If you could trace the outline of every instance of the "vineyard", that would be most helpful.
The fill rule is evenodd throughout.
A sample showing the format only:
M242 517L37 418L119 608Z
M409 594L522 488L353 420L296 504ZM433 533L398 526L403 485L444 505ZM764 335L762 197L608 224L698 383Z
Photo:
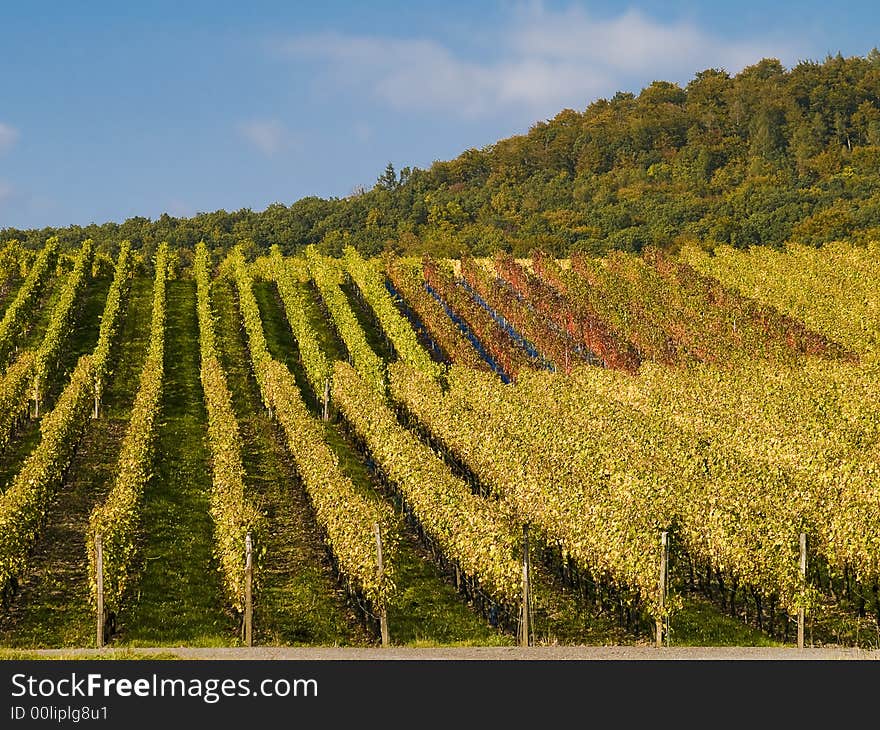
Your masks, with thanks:
M163 244L148 259L124 241L110 257L88 239L69 252L52 238L38 252L10 242L0 254L0 647L323 645L505 645L509 644L818 645L880 647L880 249L841 243L810 247L660 251L560 260L536 250L529 258L364 257L351 247L334 260L310 246L294 257L278 249L249 261L240 248L212 251L202 243L182 258Z

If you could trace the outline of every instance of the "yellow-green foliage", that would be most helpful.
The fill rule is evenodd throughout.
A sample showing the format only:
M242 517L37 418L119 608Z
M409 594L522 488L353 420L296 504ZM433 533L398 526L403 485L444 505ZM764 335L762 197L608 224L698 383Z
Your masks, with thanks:
M214 522L215 550L229 603L237 611L243 611L245 596L245 539L248 532L258 532L260 515L247 498L244 481L245 473L241 458L241 439L224 372L216 352L214 324L210 300L210 257L204 242L197 245L193 270L197 286L197 304L201 357L201 379L208 418L208 439L212 457L211 515Z
M383 331L390 341L399 360L434 377L440 376L441 368L431 360L427 352L420 344L410 323L397 309L385 285L384 275L369 262L363 259L353 247L349 246L345 249L345 269L374 313Z
M345 295L340 286L344 280L344 275L338 264L331 259L321 256L312 245L306 249L309 271L333 322L334 327L344 343L355 370L372 386L381 392L385 391L385 367L383 362L370 347L363 330L351 308Z
M38 409L47 384L56 369L62 349L74 325L77 299L88 282L91 269L91 262L94 250L93 242L89 239L84 241L74 262L74 267L65 281L60 297L51 314L41 345L36 351L33 370L33 397Z
M572 387L610 399L618 409L636 408L644 417L665 421L671 431L682 433L680 452L685 451L688 443L697 444L723 486L708 490L711 508L694 500L691 532L711 534L707 526L715 515L735 513L741 535L755 534L741 564L729 563L730 570L741 579L756 578L753 567L767 561L761 555L787 545L784 563L797 565L797 533L804 529L809 535L811 554L818 556L831 571L871 585L880 578L880 507L876 491L880 445L880 391L876 364L866 367L815 358L802 367L788 370L758 361L732 370L706 366L676 369L650 364L642 369L637 379L598 369L579 373ZM720 471L717 458L707 460L711 453L728 453L727 465L735 463L733 455L754 465L755 476L746 483ZM771 594L776 586L766 578L755 588ZM772 480L757 476L760 472L785 475Z
M393 576L397 538L391 530L393 515L386 508L357 492L350 480L340 470L335 456L324 441L322 428L308 412L302 400L294 378L284 366L273 359L268 352L259 312L252 290L252 281L240 252L236 251L232 264L253 367L265 405L270 408L285 431L286 439L299 473L342 575L354 589L360 592L377 608L388 602L394 589ZM384 577L380 580L377 568L374 526L377 522L383 538Z
M103 389L109 366L111 349L121 322L121 314L125 308L127 298L130 288L133 270L132 266L131 245L129 241L123 241L120 247L119 255L115 266L114 277L106 300L99 333L98 342L93 353L95 360L96 375L95 384L95 399L100 402Z
M5 586L25 569L30 551L38 536L46 514L68 468L83 430L89 419L94 373L93 359L87 355L81 357L67 385L54 408L41 421L41 441L29 456L9 487L0 498L0 586Z
M330 364L322 349L306 315L305 302L299 284L299 275L293 262L282 258L279 247L273 246L271 256L266 259L263 268L266 276L275 281L285 310L286 316L297 344L304 371L314 394L320 399L323 393L325 383L331 376Z
M811 246L789 245L783 252L767 246L756 246L744 251L727 246L716 247L712 256L695 247L684 247L682 257L702 273L716 278L724 284L742 294L773 306L781 311L802 321L812 329L875 360L880 359L880 243L873 242L864 247L841 242L832 242L817 249Z
M413 415L521 516L541 529L586 573L607 577L656 616L660 530L673 529L675 539L699 565L707 564L792 611L811 599L811 591L803 587L798 575L798 534L810 528L810 507L803 490L778 464L763 463L731 448L731 442L702 433L685 433L668 415L675 409L675 393L643 410L634 408L612 396L613 387L639 389L642 378L598 368L578 368L569 376L544 372L527 372L513 387L468 369L452 367L447 375L445 394L419 392L413 372L393 371L392 391Z
M377 608L386 605L391 601L395 589L393 577L398 537L392 530L394 516L389 508L377 500L370 500L356 490L352 482L341 470L336 456L324 440L323 430L319 422L310 415L301 397L293 375L279 362L273 361L267 365L266 380L273 412L283 429L298 472L315 510L318 521L327 536L327 541L337 560L341 574ZM378 574L374 524L379 524L382 536L384 573L381 579Z
M226 264L235 282L238 294L239 306L245 329L252 362L253 371L259 385L264 404L267 408L271 406L266 399L266 391L264 379L265 365L272 359L268 350L263 329L259 308L253 293L253 282L243 255L240 248L236 247L227 258Z
M14 282L25 278L34 256L32 251L23 247L18 240L12 239L0 249L0 285L6 286Z
M4 450L11 438L15 426L28 409L31 379L34 360L34 354L32 350L24 350L4 373L0 382L0 454Z
M379 468L398 489L424 529L448 558L456 562L464 573L479 580L485 590L498 601L510 607L518 606L521 576L520 567L515 557L517 549L516 529L510 510L505 510L503 503L489 501L474 494L466 483L453 475L446 464L427 446L401 425L380 394L370 387L347 363L337 362L334 369L333 397L337 407L373 456Z
M31 267L15 298L7 308L0 325L0 365L5 364L24 323L28 319L33 316L33 305L38 298L46 279L53 272L53 265L58 255L58 249L59 245L57 237L53 237L48 240Z
M162 244L157 251L149 348L142 371L129 425L120 451L114 483L104 503L91 513L87 543L89 577L92 599L97 594L96 558L94 536L99 533L102 538L104 565L104 597L106 609L117 612L132 580L142 497L152 469L152 448L155 420L159 411L162 387L165 332L167 256L167 245Z
M593 449L565 441L538 417L512 405L524 388L503 385L496 375L453 366L448 373L451 389L448 395L421 373L397 363L391 369L391 395L425 429L459 459L524 522L530 523L562 550L585 574L610 576L621 591L621 595L658 609L656 590L659 567L659 525L664 525L664 502L651 509L660 494L658 484L650 478L641 479L631 467L609 468L609 460L598 466L586 458L599 460ZM558 431L569 432L574 428L567 419L558 419ZM520 431L528 433L533 441L519 440ZM596 417L585 410L583 418Z

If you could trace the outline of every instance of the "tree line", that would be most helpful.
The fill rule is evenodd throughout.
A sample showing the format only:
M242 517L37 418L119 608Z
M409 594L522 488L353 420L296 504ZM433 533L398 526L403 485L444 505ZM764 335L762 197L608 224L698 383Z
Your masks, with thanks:
M262 210L216 211L179 219L163 213L157 220L136 216L123 222L25 230L0 229L0 242L15 239L34 249L56 234L66 249L89 237L110 253L124 239L148 257L163 240L187 258L201 239L220 250L244 241L254 254L277 244L290 255L313 243L323 254L340 255L349 244L368 257L389 250L399 254L488 255L501 250L523 256L536 247L560 257L577 251L598 255L614 249L637 252L649 244L673 250L683 243L782 246L788 241L817 245L833 240L863 241L880 239L880 52L876 48L863 57L828 56L823 62L803 61L788 70L776 59L764 59L733 76L721 69L700 70L686 86L656 80L637 94L623 92L593 102L582 111L565 109L551 119L534 124L529 131L422 169L408 167L398 172L389 164L371 189L336 198L305 197L289 205L277 202Z

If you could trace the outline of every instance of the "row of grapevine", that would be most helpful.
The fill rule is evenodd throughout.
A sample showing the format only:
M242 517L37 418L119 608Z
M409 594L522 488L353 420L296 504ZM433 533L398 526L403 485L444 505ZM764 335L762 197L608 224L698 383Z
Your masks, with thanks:
M505 401L520 391L519 386L504 386L495 379L455 367L449 371L450 391L446 396L439 388L412 371L394 365L390 370L392 396L414 421L470 471L522 521L534 526L546 544L556 547L584 574L611 581L633 606L643 605L654 614L658 613L657 578L659 571L659 531L670 518L663 485L649 474L639 474L619 466L611 471L602 455L590 447L595 444L581 444L577 453L564 450L571 444L551 441L543 423L531 429L532 415L502 407ZM484 399L479 408L470 406L464 394L477 393ZM518 433L529 429L532 441Z
M228 274L233 280L238 296L239 309L247 339L253 373L257 381L264 405L267 409L271 407L268 397L268 386L266 379L267 366L272 359L266 341L259 308L253 292L253 282L246 262L240 248L236 247L227 258Z
M275 282L284 307L286 317L296 342L303 368L311 388L317 398L321 398L331 375L330 364L319 343L316 335L307 318L305 296L298 277L293 272L294 261L288 259L284 259L278 247L274 245L266 265L267 277Z
M101 354L97 349L94 354L81 357L70 379L52 410L44 416L40 424L41 438L37 446L26 459L21 469L0 498L0 589L7 590L12 579L24 570L31 549L39 534L47 512L69 466L81 435L88 422L88 412L92 402ZM26 379L32 372L33 360L24 353L3 379L4 386L14 384L17 390L13 395L12 412L20 411ZM105 307L104 319L118 318L120 311Z
M605 367L634 373L638 369L640 358L631 344L621 337L599 318L586 299L575 300L565 295L523 267L511 255L499 254L495 260L495 267L499 276L507 281L519 295L541 315L565 332L586 351L600 358Z
M398 359L414 367L435 377L439 376L441 368L433 362L427 352L420 344L410 323L397 309L385 285L384 275L363 258L352 246L346 246L344 262L346 272L354 282L361 295L372 310L381 329L390 342Z
M342 473L335 455L325 442L322 427L308 412L294 379L285 366L273 359L267 350L259 309L252 290L252 280L240 251L236 251L231 263L251 359L264 403L281 425L296 467L340 572L352 590L366 598L376 610L381 610L392 597L396 538L392 530L393 516L388 509L358 492L349 478ZM374 529L378 523L383 543L384 572L381 576L378 570Z
M88 422L93 390L94 364L91 355L84 355L80 359L67 385L52 410L41 421L41 439L0 499L0 589L8 590L12 580L25 570L30 552L40 533L46 514L70 464L82 433Z
M485 591L502 605L512 608L519 604L520 567L516 559L517 547L515 524L500 504L476 496L466 483L453 475L445 463L427 446L401 425L381 395L374 390L346 363L337 362L334 369L333 396L339 410L357 437L368 450L380 471L397 489L425 532L447 558L457 564L463 573L476 579Z
M479 341L494 361L503 371L508 378L515 380L520 370L536 367L536 363L523 348L516 344L489 312L476 302L465 289L457 284L452 274L442 269L440 265L426 254L423 260L423 271L426 282L454 313L463 320L468 328Z
M685 272L658 249L649 246L642 257L615 251L600 261L577 255L572 258L573 269L589 278L591 285L600 287L609 300L615 300L624 314L638 311L645 320L644 327L654 327L659 337L665 336L672 345L678 362L694 360L732 365L738 362L760 358L788 366L796 365L799 357L798 348L788 341L798 335L802 341L807 332L804 327L794 328L789 332L771 332L757 317L745 316L742 308L724 307L717 295L723 295L723 288L716 286L712 292L685 279ZM815 343L822 338L814 337Z
M472 258L464 257L461 260L461 273L464 280L496 313L501 316L538 350L541 356L551 364L554 369L569 372L573 365L589 363L587 356L567 335L564 331L555 327L524 300L516 296L513 289L492 275Z
M581 373L581 386L645 413L659 415L691 441L708 441L765 469L785 472L790 488L786 496L780 495L781 510L797 510L810 537L811 550L834 577L848 576L869 588L880 578L876 546L880 540L880 509L877 502L878 458L880 451L880 394L876 369L859 369L847 364L815 361L790 372L759 363L733 372L699 367L680 372L659 367L645 367L637 382L610 376Z
M228 601L236 612L243 612L245 603L245 540L248 533L258 531L261 515L248 499L244 482L245 472L241 458L242 443L235 414L232 407L231 396L215 344L214 320L210 300L211 272L210 255L203 241L196 246L193 270L197 286L197 307L201 360L200 374L208 418L208 440L212 458L211 515L214 523L215 551Z
M34 395L34 383L36 379L37 363L41 363L44 373L48 362L55 358L64 338L60 338L61 329L58 324L70 319L76 281L70 278L65 285L65 293L52 315L52 320L42 344L37 352L25 349L3 375L0 381L0 453L8 444L17 423L27 413L29 398ZM124 301L130 281L132 269L128 242L121 249L102 317L98 343L93 353L95 370L94 382L96 410L108 370L113 339L121 318L120 313L124 308ZM61 303L66 301L66 305L62 308Z
M820 334L809 329L801 322L771 307L741 295L724 286L717 280L699 273L687 263L677 260L655 247L650 247L644 251L644 259L676 290L692 299L697 310L713 309L725 319L735 338L738 348L754 352L760 350L764 342L771 346L782 345L798 353L836 359L857 360L856 356L841 345ZM789 360L783 356L779 360Z
M682 258L703 274L714 277L728 288L769 305L803 322L812 329L862 354L869 355L876 359L880 345L880 268L877 243L867 248L844 243L831 243L818 250L808 246L790 245L783 253L765 246L752 248L745 252L725 246L717 247L712 255L693 247L684 247Z
M349 589L364 596L376 610L380 610L393 601L395 592L394 575L398 536L393 530L394 516L391 510L380 501L368 498L358 491L350 479L341 471L336 455L325 442L322 426L309 413L300 395L293 375L280 362L272 361L267 371L273 413L282 427L297 470L343 578L349 582ZM383 573L378 573L376 542L373 527L376 523L381 528L383 558Z
M309 271L333 323L335 329L346 348L353 366L371 385L381 391L385 389L385 365L372 349L366 339L363 329L357 319L341 287L344 282L343 272L336 262L320 255L312 245L306 249Z
M687 353L682 352L672 337L656 324L649 305L637 297L632 296L625 279L621 280L619 273L612 273L607 266L607 261L614 259L617 252L612 252L607 259L602 260L580 255L572 256L572 270L562 273L566 288L587 299L602 319L634 345L641 358L670 364L680 362L688 357Z
M98 416L98 407L102 400L103 390L111 365L111 353L122 319L121 313L125 311L131 285L134 269L130 242L125 240L120 243L119 253L114 268L114 273L102 315L97 344L93 352L95 360L95 416Z
M97 572L95 536L101 535L103 551L104 604L107 611L117 613L136 576L135 571L142 497L152 472L152 450L156 421L160 407L164 369L164 357L168 247L164 242L157 249L149 344L128 426L119 454L114 482L104 502L96 507L90 516L87 543L90 591L93 601L97 595Z
M54 264L57 258L59 245L57 237L51 237L36 258L14 299L8 306L0 323L0 366L5 366L17 339L25 322L33 316L33 305L40 295L45 281L54 271Z
M11 239L0 250L0 295L5 296L6 291L16 283L23 280L26 276L34 257L34 252L23 246L17 239Z
M24 350L7 369L0 380L0 454L4 451L12 438L16 427L23 418L27 415L29 407L30 387L34 361L34 354L32 350Z
M73 328L77 310L77 301L89 280L94 249L92 240L84 241L75 259L73 269L66 278L59 298L51 313L44 337L35 354L32 379L33 383L32 395L35 408L35 416L39 416L40 408L47 386L57 367L62 350Z
M439 438L488 485L503 495L513 495L517 508L543 526L548 538L565 538L560 547L592 575L605 574L617 584L636 590L643 605L656 611L657 537L660 530L668 528L697 565L708 565L740 586L753 589L781 608L793 612L811 596L798 576L798 535L810 525L812 506L801 495L799 482L780 468L744 457L725 443L697 437L668 422L660 409L640 411L604 395L592 384L603 377L630 380L629 376L598 368L578 368L571 377L541 373L526 373L513 388L466 370L453 368L447 376L448 390L438 406L433 398L406 391L405 377L395 378L393 392L436 430ZM566 518L572 523L567 538L562 528Z
M405 260L388 257L385 262L385 272L395 290L420 320L430 337L440 349L445 359L458 364L484 370L489 368L488 364L445 311L442 304L428 292L420 265L409 266Z
M572 270L562 268L556 260L537 250L532 253L533 266L539 277L562 294L570 301L588 309L610 330L621 339L631 343L635 350L638 360L649 359L670 364L678 361L674 345L666 336L651 325L637 305L619 297L609 297L604 290L588 277L580 276ZM599 273L603 273L601 264L595 264Z

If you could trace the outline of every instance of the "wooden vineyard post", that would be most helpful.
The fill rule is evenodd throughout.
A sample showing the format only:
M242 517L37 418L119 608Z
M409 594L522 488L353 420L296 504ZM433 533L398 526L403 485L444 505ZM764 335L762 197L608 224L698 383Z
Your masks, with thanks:
M801 532L799 541L800 545L800 565L799 565L802 587L805 587L806 583L807 551L806 533ZM798 611L797 642L798 649L803 649L805 642L805 608L802 601Z
M99 409L98 386L98 379L96 375L94 383L94 404L93 419L98 419L99 415Z
M248 532L245 539L246 554L245 577L245 614L244 618L245 638L245 644L249 647L253 645L253 598L252 594L253 582L253 542L251 533Z
M523 552L522 575L522 631L520 639L521 646L527 647L531 645L530 622L530 604L531 600L530 589L530 563L529 548L528 525L524 523L523 528Z
M329 420L329 411L330 389L330 379L326 378L324 383L323 404L323 411L322 416L324 421Z
M378 576L380 585L382 584L384 576L384 568L380 527L378 521L374 525L374 531L376 540ZM390 644L390 640L386 608L384 604L379 608L380 629L382 646L387 648Z
M97 585L96 598L96 638L97 648L103 648L105 641L104 630L105 626L104 611L104 586L102 537L100 533L95 533L95 540L96 568L96 581Z
M656 644L657 648L661 648L663 644L664 630L665 601L667 590L668 568L668 532L664 530L661 534L661 553L659 577L658 589L659 599L659 615L656 620Z

